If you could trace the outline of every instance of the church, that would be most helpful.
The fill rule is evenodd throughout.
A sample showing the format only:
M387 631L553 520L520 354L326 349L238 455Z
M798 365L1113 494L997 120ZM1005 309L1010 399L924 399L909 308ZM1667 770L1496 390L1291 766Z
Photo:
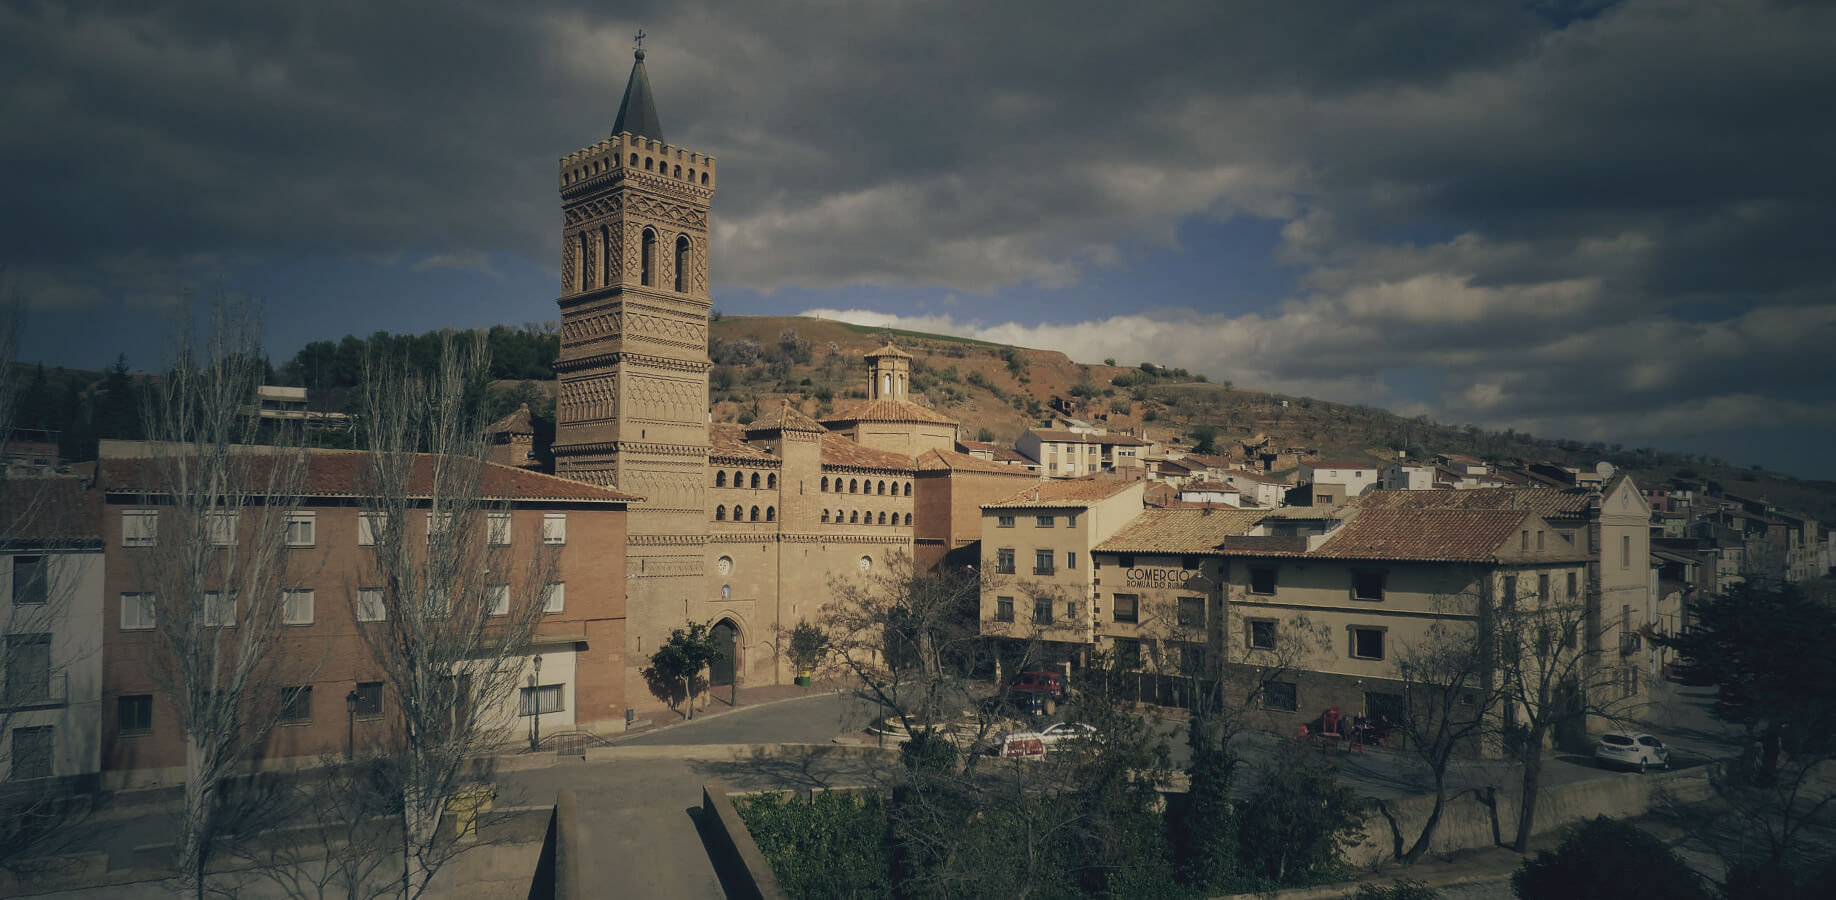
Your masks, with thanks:
M868 399L817 422L789 401L744 426L711 422L708 381L710 218L719 175L716 158L666 141L640 48L609 137L560 159L558 182L562 209L561 328L555 434L551 449L554 474L640 496L629 508L627 553L626 695L633 706L656 706L639 673L660 642L689 622L709 622L727 653L710 677L713 685L787 684L795 674L779 644L799 621L818 619L831 579L875 572L896 555L908 555L920 568L971 562L976 558L982 506L1037 483L1038 475L960 453L958 423L908 396L911 356L889 344L863 357Z

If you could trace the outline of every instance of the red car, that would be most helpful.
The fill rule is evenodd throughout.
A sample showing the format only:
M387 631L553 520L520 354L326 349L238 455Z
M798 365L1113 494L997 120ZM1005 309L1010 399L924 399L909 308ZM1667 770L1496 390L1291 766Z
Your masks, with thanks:
M1011 692L1036 693L1045 693L1061 701L1067 697L1066 677L1060 672L1044 670L1022 672L1008 684L1007 690Z

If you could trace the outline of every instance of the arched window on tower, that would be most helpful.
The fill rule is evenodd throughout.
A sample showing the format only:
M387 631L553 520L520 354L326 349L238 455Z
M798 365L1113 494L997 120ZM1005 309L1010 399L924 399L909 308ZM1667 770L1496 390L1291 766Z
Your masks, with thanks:
M635 166L638 164L639 158L636 153L631 153L629 159L629 165Z
M912 495L912 482L906 482L903 489L904 495L908 497Z
M878 495L884 495L887 493L886 481L882 480L878 484Z
M743 472L735 471L732 477L732 485L736 488L744 487L743 476Z
M726 517L726 510L723 504L716 507L715 521L724 521Z
M686 292L688 283L687 274L689 268L690 244L689 239L685 236L678 236L675 245L675 261L674 288L677 293Z
M755 472L750 475L750 487L757 490L760 486L760 477L758 473Z
M755 522L760 521L760 508L754 505L750 510L750 521Z
M879 512L878 525L887 525L887 513L883 511Z
M706 186L709 182L709 177L707 173L703 172L700 177L700 185Z
M849 484L849 493L853 494L858 492L858 482L854 479L850 479Z
M725 487L727 484L727 475L725 471L721 470L716 473L715 487Z
M777 479L775 473L768 473L766 485L767 489L777 489Z
M640 268L640 284L650 287L653 283L657 237L656 233L653 229L645 228L642 234Z
M676 164L673 168L673 177L678 178L682 178L682 167Z
M612 283L611 269L613 268L610 253L612 245L609 226L601 226L598 237L599 247L598 257L601 265L601 285L606 286Z
M765 521L770 522L775 522L775 507L769 506L766 509L766 516Z
M858 524L858 510L850 511L849 516L849 520L850 524Z
M824 476L821 480L821 492L828 492L830 485L828 477Z
M574 282L575 290L584 291L589 287L586 282L586 275L589 270L588 244L586 232L581 232L578 236L578 259Z
M913 517L911 513L906 513L904 516L904 525L910 527L913 523Z
M830 513L828 509L824 508L821 513L821 523L827 523L830 521Z

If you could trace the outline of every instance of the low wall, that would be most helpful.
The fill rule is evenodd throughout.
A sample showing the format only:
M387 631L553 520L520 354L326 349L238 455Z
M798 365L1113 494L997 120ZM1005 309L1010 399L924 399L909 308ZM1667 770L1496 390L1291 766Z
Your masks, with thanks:
M730 896L742 900L788 900L788 896L783 890L722 786L711 784L704 786L701 823L712 862Z
M1651 810L1664 792L1685 803L1706 800L1712 793L1708 768L1697 768L1686 771L1645 775L1621 774L1539 789L1534 835L1598 816L1629 819ZM1517 789L1477 789L1463 792L1448 799L1429 849L1436 853L1492 846L1515 841L1521 796ZM1346 850L1347 861L1362 867L1389 860L1410 847L1419 835L1433 808L1434 797L1424 795L1395 800L1372 801L1363 841Z
M898 752L896 744L884 747L868 745L824 743L783 743L779 744L733 744L630 746L619 745L587 748L583 753L586 760L655 760L740 761L759 758L864 759L895 758Z

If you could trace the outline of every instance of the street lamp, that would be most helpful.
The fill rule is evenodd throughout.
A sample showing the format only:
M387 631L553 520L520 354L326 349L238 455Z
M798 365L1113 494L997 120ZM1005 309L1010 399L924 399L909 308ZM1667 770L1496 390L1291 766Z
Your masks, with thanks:
M530 701L532 708L532 730L529 748L533 751L539 748L541 705L540 674L542 662L542 656L538 654L532 658L534 671L530 678Z
M357 691L353 688L345 698L347 710L347 761L354 759L354 717L359 699Z

